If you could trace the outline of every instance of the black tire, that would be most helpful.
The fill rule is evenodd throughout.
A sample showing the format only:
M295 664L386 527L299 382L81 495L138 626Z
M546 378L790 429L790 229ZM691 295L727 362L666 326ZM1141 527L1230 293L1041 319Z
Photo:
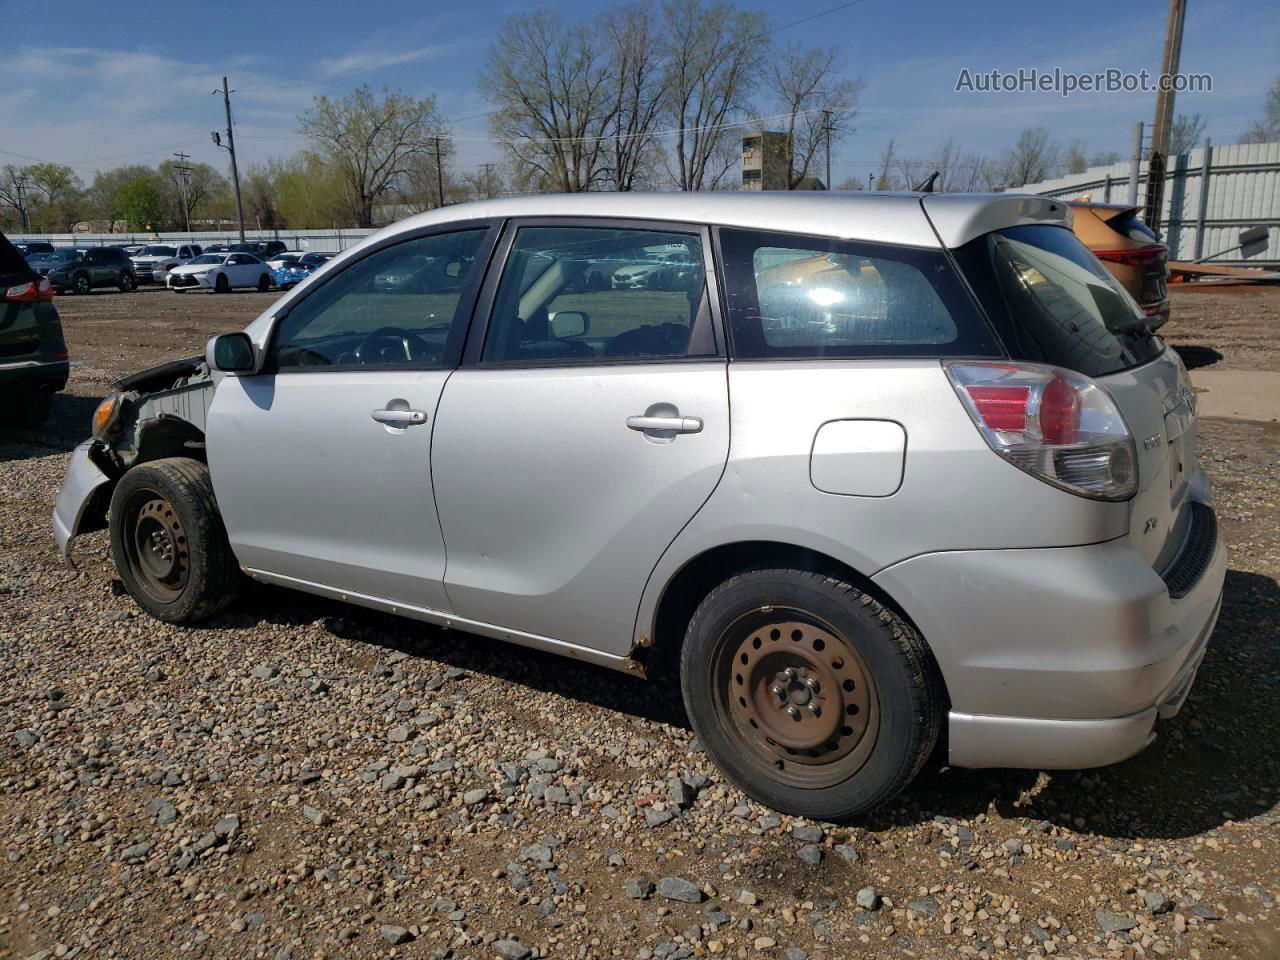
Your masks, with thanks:
M271 288L271 277L265 273L260 276L257 287L258 292L269 292Z
M217 293L228 293L231 288L228 278L225 274L220 274L215 278L214 291Z
M92 289L92 284L91 279L87 273L78 273L73 277L72 284L72 288L76 294L86 295L90 293Z
M137 284L136 280L133 274L127 271L121 273L117 286L120 291L126 293L131 292L136 288Z
M189 458L168 458L145 463L128 470L118 483L111 499L109 522L113 562L125 587L142 609L164 622L186 624L205 619L224 609L235 599L241 584L241 575L216 504L207 465Z
M945 707L945 694L932 655L913 628L872 596L837 578L794 569L761 569L740 574L719 585L700 603L689 624L681 655L681 682L686 708L697 735L729 779L755 800L788 814L826 820L846 820L886 802L904 788L923 767L937 741Z

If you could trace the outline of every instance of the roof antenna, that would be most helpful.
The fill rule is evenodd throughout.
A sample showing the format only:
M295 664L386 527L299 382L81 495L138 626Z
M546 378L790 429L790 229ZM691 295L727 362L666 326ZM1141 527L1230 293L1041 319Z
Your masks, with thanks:
M936 170L923 181L915 188L915 192L932 193L934 192L935 183L941 172Z

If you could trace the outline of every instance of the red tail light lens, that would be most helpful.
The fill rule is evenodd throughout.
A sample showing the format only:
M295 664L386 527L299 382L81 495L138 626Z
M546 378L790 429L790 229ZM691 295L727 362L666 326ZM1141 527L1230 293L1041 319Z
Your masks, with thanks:
M1039 479L1078 495L1107 500L1126 500L1137 490L1136 450L1131 433L1113 400L1101 387L1087 377L1065 369L1029 364L954 362L945 368L965 407L989 446L998 454Z
M53 299L53 290L47 278L43 276L37 280L8 287L4 291L2 299L6 302L28 302L49 301Z
M1148 266L1167 254L1167 247L1154 245L1146 247L1120 250L1096 250L1092 251L1097 258L1101 260L1134 266Z

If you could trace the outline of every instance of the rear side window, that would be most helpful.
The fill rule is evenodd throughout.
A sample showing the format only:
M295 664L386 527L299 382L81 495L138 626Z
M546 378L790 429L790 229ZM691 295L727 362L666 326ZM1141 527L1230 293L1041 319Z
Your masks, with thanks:
M1009 228L978 238L956 252L957 258L1015 358L1066 367L1089 376L1104 376L1147 362L1162 351L1162 342L1152 333L1140 307L1068 228L1045 225L1029 225Z
M839 241L826 238L723 229L719 232L725 275L733 354L737 359L846 358L892 356L998 356L999 345L941 251Z

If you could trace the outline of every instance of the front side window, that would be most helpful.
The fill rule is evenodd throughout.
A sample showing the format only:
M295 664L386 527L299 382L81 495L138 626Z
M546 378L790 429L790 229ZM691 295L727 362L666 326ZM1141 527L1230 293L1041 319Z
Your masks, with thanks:
M597 227L523 227L516 233L495 299L481 360L485 364L580 363L671 358L713 354L702 242L697 234Z
M721 235L733 352L738 359L851 358L870 356L998 356L996 340L967 295L941 251L848 242L824 238L723 229Z
M416 238L383 249L348 265L289 311L277 328L271 355L277 370L291 370L321 367L409 367L435 370L443 366L448 349L464 334L468 317L460 308L464 286L484 266L476 258L488 230L481 228Z

